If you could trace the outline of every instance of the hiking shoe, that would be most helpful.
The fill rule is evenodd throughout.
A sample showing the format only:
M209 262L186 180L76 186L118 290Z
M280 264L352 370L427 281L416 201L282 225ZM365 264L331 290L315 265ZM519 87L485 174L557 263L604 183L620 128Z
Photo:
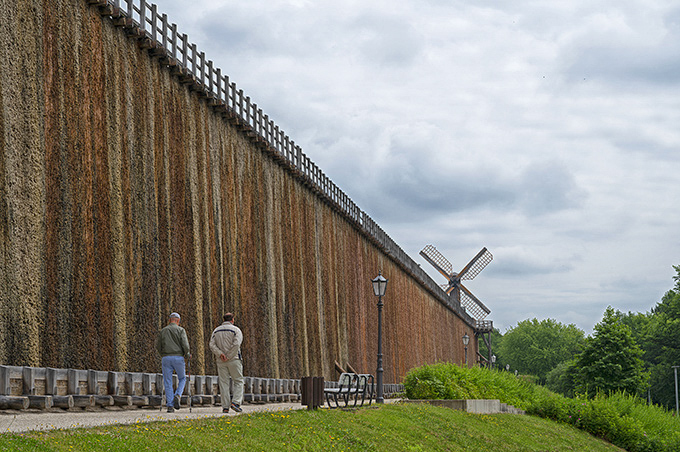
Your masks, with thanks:
M170 413L172 413L176 410L171 406L167 408L167 412Z
M223 408L222 411L222 413L227 413L229 412L229 408Z
M232 402L231 407L234 411L239 412L239 413L242 412L242 409L241 409L239 404Z
M180 409L180 397L176 395L173 400L173 403L174 409Z

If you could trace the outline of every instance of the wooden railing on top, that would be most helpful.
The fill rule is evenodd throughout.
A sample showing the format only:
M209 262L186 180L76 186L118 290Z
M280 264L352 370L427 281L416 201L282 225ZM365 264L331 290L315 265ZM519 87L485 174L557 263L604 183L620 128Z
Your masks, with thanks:
M179 32L175 23L170 23L166 14L159 14L156 5L143 0L87 0L89 4L98 6L102 15L110 17L117 26L124 27L127 33L138 40L139 46L146 49L177 75L183 83L188 84L206 98L211 106L244 130L248 136L306 184L337 211L343 215L404 270L417 280L442 303L460 316L470 325L474 325L474 320L457 302L449 297L413 259L409 256L363 211L305 155L299 147L247 96L201 51L197 49L196 44L190 43L187 35Z

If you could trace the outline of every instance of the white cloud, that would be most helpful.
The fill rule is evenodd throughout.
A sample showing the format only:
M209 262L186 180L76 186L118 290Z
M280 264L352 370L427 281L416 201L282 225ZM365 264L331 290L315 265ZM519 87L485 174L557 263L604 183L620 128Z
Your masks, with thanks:
M291 136L316 163L412 257L430 271L417 252L427 243L434 243L459 269L485 245L496 258L468 287L492 309L491 318L504 329L526 318L554 318L590 331L608 304L622 310L647 311L672 284L672 265L680 265L680 221L678 171L680 167L680 75L680 9L662 1L491 2L441 1L263 1L195 0L190 8L178 0L160 0L159 7L227 74Z

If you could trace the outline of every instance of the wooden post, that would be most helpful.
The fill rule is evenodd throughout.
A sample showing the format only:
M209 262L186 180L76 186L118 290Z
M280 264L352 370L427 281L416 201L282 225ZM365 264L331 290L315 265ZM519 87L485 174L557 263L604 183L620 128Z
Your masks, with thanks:
M163 51L167 53L167 37L168 21L167 14L163 13L161 18L162 30L162 43Z
M161 374L156 374L155 391L156 394L162 394L164 390L163 387L164 384L163 379L163 375Z
M92 369L88 370L88 381L87 379L88 393L91 394L97 394L99 393L98 382L98 372Z
M35 389L34 368L30 367L23 367L22 369L23 391L23 395L35 395L36 390Z
M107 393L111 395L118 395L119 391L118 384L118 376L117 372L108 371L107 382Z
M46 368L46 394L51 395L57 395L57 369L53 368Z
M125 388L125 390L128 395L134 395L134 383L133 374L129 372L128 372L124 374Z
M216 72L217 92L217 96L218 100L224 102L226 105L225 97L223 96L222 85L223 80L221 72L221 68L217 68Z
M177 61L177 26L174 22L171 27L172 34L171 45L171 50L172 58Z
M145 395L149 395L153 394L152 387L152 378L153 374L145 373L142 376L142 394Z
M205 379L205 393L208 395L214 395L214 382L213 384L214 377L212 376L206 376Z
M0 366L0 395L11 395L10 379L9 368L6 366Z
M67 392L69 394L77 395L81 394L79 383L78 372L76 369L68 369L67 372L68 389Z
M204 52L200 52L199 57L200 55L199 78L199 84L205 86L205 54Z
M182 64L185 70L189 68L187 67L188 55L188 37L185 33L182 36L182 48L181 50L183 55L182 58Z
M140 25L141 35L145 37L146 19L146 0L140 0Z
M158 27L157 26L158 15L157 12L157 5L152 3L151 6L151 26L150 30L152 43L153 46L156 42L156 35Z
M212 60L208 60L207 65L208 85L208 93L211 97L213 94L213 64Z

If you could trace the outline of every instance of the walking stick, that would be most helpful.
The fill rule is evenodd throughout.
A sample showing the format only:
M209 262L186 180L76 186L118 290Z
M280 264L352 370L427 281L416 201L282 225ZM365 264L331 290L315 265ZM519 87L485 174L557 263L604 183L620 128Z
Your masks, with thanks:
M161 399L159 405L159 412L162 412L163 404L163 400L165 399L164 390L164 378L162 378L161 391ZM161 374L163 377L162 371ZM156 381L158 381L157 379Z
M190 374L191 376L190 369L190 354L187 360L187 367L188 393L188 397L189 411L191 414L192 410L192 398L191 383Z

